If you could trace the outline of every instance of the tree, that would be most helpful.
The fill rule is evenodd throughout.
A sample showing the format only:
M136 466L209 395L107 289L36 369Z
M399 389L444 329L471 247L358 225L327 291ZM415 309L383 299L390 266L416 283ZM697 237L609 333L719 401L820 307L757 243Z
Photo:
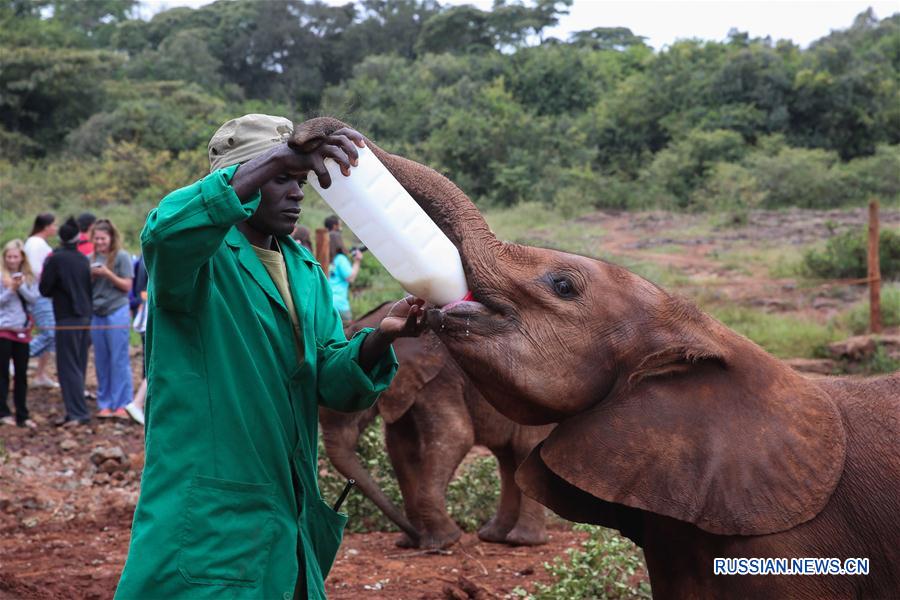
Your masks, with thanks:
M591 69L587 51L567 45L555 46L542 45L537 47L519 50L509 61L508 87L518 101L542 115L556 115L583 111L595 103L600 93L602 83Z
M116 55L103 51L38 47L0 47L0 124L7 130L30 137L47 150L59 148L64 135L85 120L99 103L105 77L111 73L120 60Z
M797 144L837 150L843 160L872 154L879 142L896 143L900 140L900 86L897 75L900 50L896 42L900 33L900 14L879 22L870 10L858 15L851 28L843 32L834 33L812 45L794 79L790 104L791 138Z
M424 24L416 44L416 54L452 52L465 53L473 53L489 51L495 46L487 13L470 5L454 7L431 16Z
M616 51L621 52L633 46L645 45L646 37L634 35L630 28L620 27L598 27L593 29L574 32L569 37L569 44L599 51Z
M352 25L347 32L346 43L352 47L366 49L366 54L394 54L411 59L416 56L416 44L426 22L440 11L439 4L434 0L360 0L360 21ZM362 58L354 52L354 62Z
M147 50L132 59L126 70L129 76L139 79L164 80L178 80L199 85L207 89L220 89L224 82L220 72L222 64L210 51L204 39L205 29L185 29L177 32L164 39L157 50Z
M117 23L127 20L138 3L137 0L49 0L47 4L51 10L53 19L59 21L81 32L90 38L94 39L97 46L105 46Z

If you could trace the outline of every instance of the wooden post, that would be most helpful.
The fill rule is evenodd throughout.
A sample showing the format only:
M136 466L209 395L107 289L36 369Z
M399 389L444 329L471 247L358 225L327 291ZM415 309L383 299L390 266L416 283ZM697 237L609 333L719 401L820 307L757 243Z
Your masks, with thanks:
M879 204L877 200L871 200L869 205L868 250L868 273L870 297L870 333L881 333L882 329L880 305L880 273L879 250Z
M324 228L317 228L315 232L315 239L316 243L315 254L316 259L321 265L323 270L327 276L329 272L330 260L330 243L328 230Z

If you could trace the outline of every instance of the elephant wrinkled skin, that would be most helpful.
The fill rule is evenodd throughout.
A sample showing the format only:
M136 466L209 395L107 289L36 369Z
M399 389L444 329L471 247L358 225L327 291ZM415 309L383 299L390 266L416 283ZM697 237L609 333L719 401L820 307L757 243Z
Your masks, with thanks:
M429 311L431 324L457 363L494 407L514 421L526 424L560 423L519 468L515 478L525 493L566 518L619 529L644 549L655 598L897 598L900 577L900 374L868 379L834 378L810 380L698 309L623 268L604 261L499 241L465 194L445 178L427 167L370 146L386 166L458 247L474 300ZM870 575L714 576L713 558L868 557ZM335 119L320 118L298 125L291 143L311 143L343 125Z
M360 413L341 413L320 407L319 417L327 455L336 468L346 477L356 479L359 487L404 533L397 545L432 549L448 547L459 539L461 531L447 513L445 499L447 487L456 469L473 445L487 446L497 458L501 477L501 496L496 515L478 531L484 541L522 545L538 545L546 542L544 507L523 495L513 480L516 468L551 430L550 426L531 427L518 425L501 415L485 401L431 332L418 338L400 338L393 344L400 366L390 388L381 394L375 406ZM404 500L405 516L385 495L361 463L355 451L361 433L380 412L385 425L385 442ZM364 327L377 326L392 305L386 303L355 322L348 335Z

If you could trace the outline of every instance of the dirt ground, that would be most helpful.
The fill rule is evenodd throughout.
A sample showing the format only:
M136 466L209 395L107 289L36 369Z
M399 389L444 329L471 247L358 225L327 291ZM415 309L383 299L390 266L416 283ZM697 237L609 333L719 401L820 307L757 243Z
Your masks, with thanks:
M96 599L112 597L127 551L131 520L138 494L143 456L143 430L132 422L96 419L91 426L72 431L55 429L49 424L62 417L59 390L32 390L28 403L39 428L35 431L0 426L0 599ZM721 257L734 250L783 248L785 253L847 227L865 223L865 212L792 211L779 213L754 212L743 227L711 228L703 225L705 217L651 213L632 214L596 213L579 219L588 233L598 256L622 257L670 267L723 298L785 312L799 312L823 320L862 296L864 289L850 288L836 295L830 288L803 289L790 279L772 279L766 260L730 266ZM392 533L348 534L328 582L329 596L336 599L377 598L411 599L434 598L505 598L517 587L531 589L536 581L549 582L543 563L577 545L583 535L557 525L548 544L537 548L516 548L482 543L470 534L446 552L430 554L398 549ZM882 211L882 227L900 227L900 211ZM88 386L95 387L91 365Z
M820 210L750 211L744 224L710 224L710 215L679 214L655 211L639 213L601 211L581 217L576 222L595 225L603 231L587 240L586 246L595 249L594 256L615 261L622 259L650 263L669 269L685 277L686 281L677 288L681 294L694 299L704 297L762 308L767 311L798 315L824 323L852 304L866 297L867 289L864 285L847 285L831 282L810 286L800 285L795 277L774 276L772 271L779 261L798 262L804 248L854 228L858 230L868 223L868 209L861 208L853 210ZM900 230L900 210L881 207L880 224L882 229Z
M41 427L34 431L5 426L0 431L5 450L0 460L0 599L104 599L112 596L127 553L131 521L138 495L143 455L143 430L135 423L115 419L95 420L91 426L73 430L55 429L49 424L62 416L58 390L33 390L28 406ZM347 534L327 584L330 598L355 599L361 594L371 598L444 599L451 590L478 590L487 597L503 598L519 585L529 589L535 581L550 582L543 563L577 545L583 536L558 524L550 533L549 544L536 548L518 548L482 543L473 535L465 535L462 542L441 553L424 553L395 547L396 533Z

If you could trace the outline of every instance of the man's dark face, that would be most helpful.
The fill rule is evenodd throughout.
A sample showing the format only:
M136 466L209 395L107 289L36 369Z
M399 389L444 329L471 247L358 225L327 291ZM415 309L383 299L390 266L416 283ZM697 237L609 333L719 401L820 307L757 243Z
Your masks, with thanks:
M290 235L293 231L301 211L301 203L304 197L302 186L306 183L307 173L298 174L283 173L277 176L261 187L261 201L257 210L246 222L257 231L266 235Z

